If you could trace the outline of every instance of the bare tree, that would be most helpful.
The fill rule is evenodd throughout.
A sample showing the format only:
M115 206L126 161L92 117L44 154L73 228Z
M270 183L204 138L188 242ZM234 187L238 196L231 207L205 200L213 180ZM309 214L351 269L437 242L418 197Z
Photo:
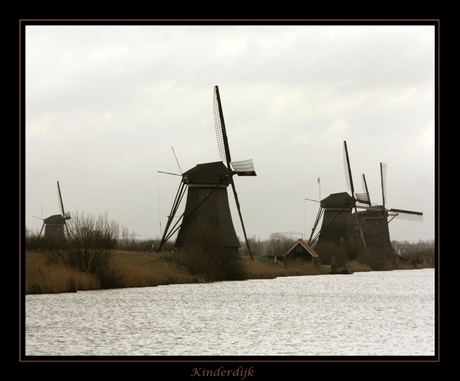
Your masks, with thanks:
M97 218L90 214L76 213L68 223L68 230L66 263L72 268L97 275L100 279L102 288L117 287L121 281L121 277L117 275L111 264L111 260L118 241L119 231L119 227L117 223L113 221L108 221L107 214L99 215Z
M267 253L274 256L283 256L292 245L294 244L295 240L289 237L284 233L271 233L269 237L269 244L267 249Z

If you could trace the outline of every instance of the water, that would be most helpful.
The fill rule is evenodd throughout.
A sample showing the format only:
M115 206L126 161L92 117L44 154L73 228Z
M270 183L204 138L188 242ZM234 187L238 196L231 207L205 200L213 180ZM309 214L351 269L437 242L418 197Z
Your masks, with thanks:
M62 294L27 295L25 301L25 356L47 355L58 356L103 356L107 355L140 356L223 356L343 356L435 356L435 274L433 269L419 270L357 273L350 275L328 275L278 278L271 280L254 280L205 284L172 285L155 287L90 291Z

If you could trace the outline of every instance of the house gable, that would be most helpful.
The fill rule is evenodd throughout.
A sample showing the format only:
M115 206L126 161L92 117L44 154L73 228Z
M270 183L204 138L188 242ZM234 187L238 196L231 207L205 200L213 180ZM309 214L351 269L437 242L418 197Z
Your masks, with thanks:
M300 259L311 260L314 258L318 258L318 254L302 239L300 239L294 243L284 256L286 258Z

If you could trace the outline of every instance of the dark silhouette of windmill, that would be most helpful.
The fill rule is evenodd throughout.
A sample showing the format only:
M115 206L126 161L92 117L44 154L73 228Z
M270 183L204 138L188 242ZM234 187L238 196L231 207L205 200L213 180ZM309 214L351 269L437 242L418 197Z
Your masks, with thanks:
M350 163L346 141L344 141L344 158L345 172L348 189L351 191L351 195L346 192L332 194L320 201L320 207L310 236L309 243L320 255L323 250L345 251L349 255L363 249L375 253L393 253L389 232L389 223L395 218L421 221L424 213L394 208L386 209L386 164L380 162L380 172L382 199L382 205L372 205L365 175L362 175L363 187L363 193L357 193L354 188ZM322 218L321 230L315 236L314 234Z
M62 196L60 188L59 181L57 181L58 197L58 202L61 214L57 214L43 219L43 224L39 234L39 238L44 230L44 238L47 238L59 241L65 239L64 228L68 234L68 228L65 222L72 217L70 217L70 212L65 212Z
M350 162L346 140L344 142L343 148L344 155L345 176L348 188L351 192L351 195L346 192L334 193L320 201L320 207L312 231L308 244L313 247L320 255L322 251L334 252L342 252L349 256L361 249L366 249L366 242L357 210L361 205L370 203L368 192L360 193L355 193ZM319 232L314 236L316 229L322 217L322 223ZM365 185L365 177L363 179Z
M227 189L230 185L232 190L248 251L252 259L251 252L242 216L240 204L233 177L235 174L239 176L256 176L252 160L238 161L232 161L231 156L218 86L214 86L213 106L218 148L222 161L199 164L182 174L182 179L170 212L160 244L157 250L161 250L162 246L178 231L175 244L176 248L184 247L195 229L208 229L213 231L218 235L223 248L236 251L241 246L235 231L230 210ZM172 223L187 190L187 199L184 212L176 222Z
M369 207L365 210L358 212L366 242L371 251L377 252L382 251L393 252L394 250L391 244L389 229L389 223L395 218L416 221L423 221L423 213L421 212L399 209L386 209L386 203L387 199L386 192L386 176L387 164L380 162L380 177L382 200L382 204L372 206L369 202Z

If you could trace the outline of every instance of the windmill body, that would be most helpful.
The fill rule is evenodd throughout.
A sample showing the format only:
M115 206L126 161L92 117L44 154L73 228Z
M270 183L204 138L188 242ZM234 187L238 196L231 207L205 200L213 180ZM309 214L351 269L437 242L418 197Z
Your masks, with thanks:
M386 192L386 169L387 167L385 163L380 163L380 172L382 199L382 205L377 205L370 207L364 211L360 211L359 215L366 241L370 249L374 252L394 252L390 239L389 224L393 218L404 219L415 221L423 221L423 213L421 212L398 209L387 209L386 206L387 197Z
M40 237L44 229L44 238L45 238L57 241L61 241L65 239L65 234L64 229L67 229L66 222L70 217L70 212L64 212L64 207L59 182L57 182L58 196L59 207L61 211L61 214L57 214L43 219L43 224L39 235Z
M366 210L359 212L359 217L368 250L375 252L392 252L393 250L390 239L388 221L388 214L381 205L371 207Z
M64 229L65 221L65 217L58 215L54 215L44 219L44 237L50 239L62 240L65 238Z
M342 192L330 195L321 201L320 208L322 215L322 222L319 235L315 241L310 239L310 243L314 246L316 252L320 255L325 255L330 254L337 255L342 254L346 255L348 251L360 244L360 237L356 217L353 212L354 204L353 198L346 192Z
M222 162L212 162L198 165L183 174L183 180L187 186L187 198L183 218L183 222L178 233L175 245L178 248L186 246L187 239L194 239L188 236L189 232L193 233L197 229L205 229L209 230L213 229L218 235L223 247L229 249L237 249L241 246L236 234L231 215L228 197L227 189L230 184L228 170Z
M321 206L324 210L323 220L321 230L321 242L330 242L336 244L354 240L355 236L354 231L355 229L354 216L352 215L353 201L351 197L347 192L332 194L321 201Z

